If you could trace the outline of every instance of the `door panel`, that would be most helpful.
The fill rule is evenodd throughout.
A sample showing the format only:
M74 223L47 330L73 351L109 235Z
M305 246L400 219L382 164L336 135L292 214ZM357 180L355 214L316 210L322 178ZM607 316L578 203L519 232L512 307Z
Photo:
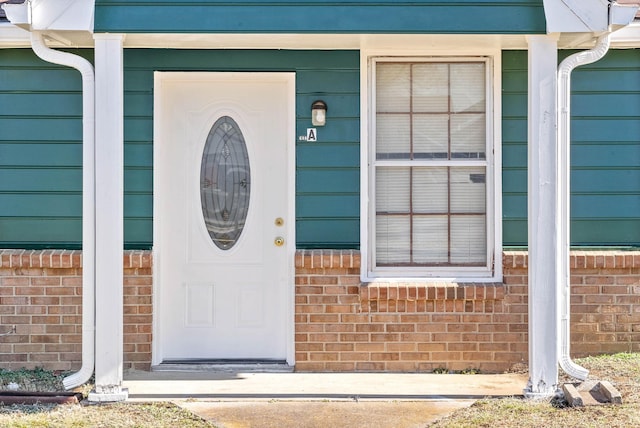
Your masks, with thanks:
M156 337L159 343L154 349L154 362L197 359L244 359L283 360L287 359L292 321L289 305L292 276L289 260L293 243L288 145L291 133L293 75L282 73L157 73L154 157L154 238L156 253ZM277 237L285 239L283 246L274 244ZM210 169L203 178L200 169L204 167ZM247 150L235 144L242 139ZM248 157L248 166L237 159ZM212 141L211 132L218 132ZM211 214L206 222L204 214Z

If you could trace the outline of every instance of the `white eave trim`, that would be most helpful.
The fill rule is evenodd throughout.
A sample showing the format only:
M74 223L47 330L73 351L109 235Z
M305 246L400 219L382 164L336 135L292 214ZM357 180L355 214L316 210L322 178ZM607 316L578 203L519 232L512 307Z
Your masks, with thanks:
M395 34L217 34L138 34L128 33L124 42L124 48L220 49L316 49L320 50L339 49L348 49L361 50L365 49L404 46L417 48L422 47L445 51L471 45L491 49L516 50L527 50L526 36L522 35L493 35ZM93 39L88 32L65 32L61 35L51 31L47 36L49 46L54 47L93 48ZM28 32L9 23L1 23L0 28L0 48L30 48L30 41ZM625 28L612 33L611 48L640 48L640 21L636 21ZM591 48L595 40L591 33L582 33L584 37L576 34L568 41L559 44L561 48Z
M84 31L47 31L44 35L48 46L52 48L88 48L93 49L94 46L92 34ZM0 49L13 48L31 48L30 36L30 32L12 24L8 23L0 23Z
M432 34L289 34L282 33L244 34L144 34L129 33L125 42L125 48L164 48L187 49L344 49L391 48L402 46L413 48L447 49L470 45L488 48L517 49L521 48L526 49L526 39L524 35Z
M271 34L176 34L168 33L150 34L126 33L123 48L202 49L296 49L323 50L346 49L362 50L367 49L394 49L398 46L403 46L409 49L431 49L445 52L452 49L458 49L462 46L472 46L485 49L504 49L513 50L518 49L527 50L526 35L428 34ZM47 31L50 47L93 47L93 39L90 33L77 31ZM10 24L0 24L0 47L29 47L29 38Z
M612 33L611 38L611 48L640 48L640 20L636 20L630 24L626 27Z
M0 48L23 48L30 47L30 33L27 31L7 22L5 23L0 23Z

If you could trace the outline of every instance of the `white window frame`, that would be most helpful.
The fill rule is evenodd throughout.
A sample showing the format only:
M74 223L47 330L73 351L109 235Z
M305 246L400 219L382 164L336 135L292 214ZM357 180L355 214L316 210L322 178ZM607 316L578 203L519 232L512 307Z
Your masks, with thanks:
M379 282L502 282L502 191L501 166L501 51L497 49L468 49L457 51L438 52L399 47L393 50L361 50L361 234L361 280L366 283ZM398 61L414 62L418 61L449 62L472 62L485 61L487 69L487 99L486 118L487 122L486 179L486 234L487 254L486 265L481 267L375 267L375 144L376 140L375 65L379 62L400 62ZM467 162L461 161L462 165L473 166Z

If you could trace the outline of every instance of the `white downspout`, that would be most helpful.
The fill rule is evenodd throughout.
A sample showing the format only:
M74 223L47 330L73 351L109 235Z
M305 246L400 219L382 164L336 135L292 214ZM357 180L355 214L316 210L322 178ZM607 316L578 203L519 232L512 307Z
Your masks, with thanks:
M87 382L93 374L95 353L94 349L95 339L95 231L95 132L95 103L94 99L95 89L94 69L90 62L79 56L64 52L54 50L46 46L42 32L38 31L31 31L31 38L32 50L44 61L77 69L82 74L83 116L83 183L82 190L83 194L82 225L82 264L83 268L82 283L82 365L79 371L64 378L63 384L66 389L70 389Z
M563 60L558 69L558 146L557 150L558 182L560 189L558 193L558 214L557 222L560 226L562 232L559 236L557 256L558 276L559 327L559 363L563 370L569 375L580 380L585 380L589 374L588 370L574 363L570 357L570 265L569 261L570 241L570 95L571 71L579 66L593 63L603 58L609 49L610 41L610 32L599 37L596 46L592 49L574 54Z

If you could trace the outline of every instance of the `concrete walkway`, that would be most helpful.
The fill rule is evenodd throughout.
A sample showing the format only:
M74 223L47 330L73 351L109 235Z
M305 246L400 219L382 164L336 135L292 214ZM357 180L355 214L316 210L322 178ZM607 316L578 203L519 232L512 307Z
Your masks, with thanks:
M528 378L519 374L485 375L361 373L258 373L231 371L226 373L198 372L129 372L125 374L124 386L129 389L129 400L134 401L171 401L211 421L219 428L314 427L396 427L400 428L421 427L458 409L470 405L477 399L487 397L520 396Z

